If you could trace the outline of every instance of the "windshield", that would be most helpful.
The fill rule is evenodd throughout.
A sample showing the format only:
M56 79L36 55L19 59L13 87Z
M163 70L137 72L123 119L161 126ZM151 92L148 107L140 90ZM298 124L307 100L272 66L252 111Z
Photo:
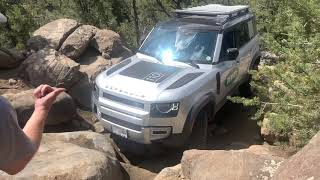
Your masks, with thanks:
M219 34L215 31L200 31L184 29L166 29L161 27L153 30L142 46L139 50L142 53L156 58L164 62L167 61L174 61L187 62L194 61L194 63L203 64L211 64L213 57L212 57L216 42L217 34Z

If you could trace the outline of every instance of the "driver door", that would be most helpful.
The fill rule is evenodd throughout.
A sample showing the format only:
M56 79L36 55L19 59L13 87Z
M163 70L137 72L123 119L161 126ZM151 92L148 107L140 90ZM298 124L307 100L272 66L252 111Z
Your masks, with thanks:
M239 75L240 77L240 66L239 55L237 58L231 59L228 57L227 50L232 48L236 48L235 30L230 29L232 30L227 31L223 34L220 55L218 64L216 66L219 71L219 74L220 82L218 93L219 95L219 102L225 98L233 92L237 86L240 80Z

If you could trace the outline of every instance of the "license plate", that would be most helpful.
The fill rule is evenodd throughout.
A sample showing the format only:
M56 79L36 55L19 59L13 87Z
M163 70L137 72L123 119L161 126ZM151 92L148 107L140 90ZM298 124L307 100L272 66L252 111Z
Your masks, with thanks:
M125 138L128 138L128 135L127 130L116 126L112 126L112 132L115 134Z

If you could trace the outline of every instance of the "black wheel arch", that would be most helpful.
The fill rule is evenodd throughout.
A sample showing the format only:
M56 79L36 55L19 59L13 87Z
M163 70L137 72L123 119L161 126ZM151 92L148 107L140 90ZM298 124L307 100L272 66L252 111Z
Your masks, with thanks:
M203 96L199 99L197 103L194 104L189 112L186 120L184 125L183 132L187 134L187 135L191 134L192 130L193 127L199 113L203 110L208 113L209 119L209 121L213 120L215 112L215 98L213 94L214 93L207 93L207 94Z
M192 130L198 115L201 111L201 110L205 110L208 114L210 117L214 117L215 111L215 98L214 93L210 92L201 97L192 107L188 113L188 115L184 124L183 130L182 133L178 134L174 134L165 139L159 140L157 141L162 143L168 147L182 147L190 136L192 132Z

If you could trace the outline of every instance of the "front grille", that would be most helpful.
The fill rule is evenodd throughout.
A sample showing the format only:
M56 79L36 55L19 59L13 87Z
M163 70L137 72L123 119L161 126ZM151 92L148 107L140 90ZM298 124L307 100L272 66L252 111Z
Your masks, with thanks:
M134 101L118 97L107 93L103 93L103 97L110 100L124 104L134 107L141 108L139 109L144 109L144 105L145 104Z
M124 127L137 131L141 131L142 127L139 125L138 125L125 121L122 120L108 115L102 113L101 116L104 119L110 122Z

